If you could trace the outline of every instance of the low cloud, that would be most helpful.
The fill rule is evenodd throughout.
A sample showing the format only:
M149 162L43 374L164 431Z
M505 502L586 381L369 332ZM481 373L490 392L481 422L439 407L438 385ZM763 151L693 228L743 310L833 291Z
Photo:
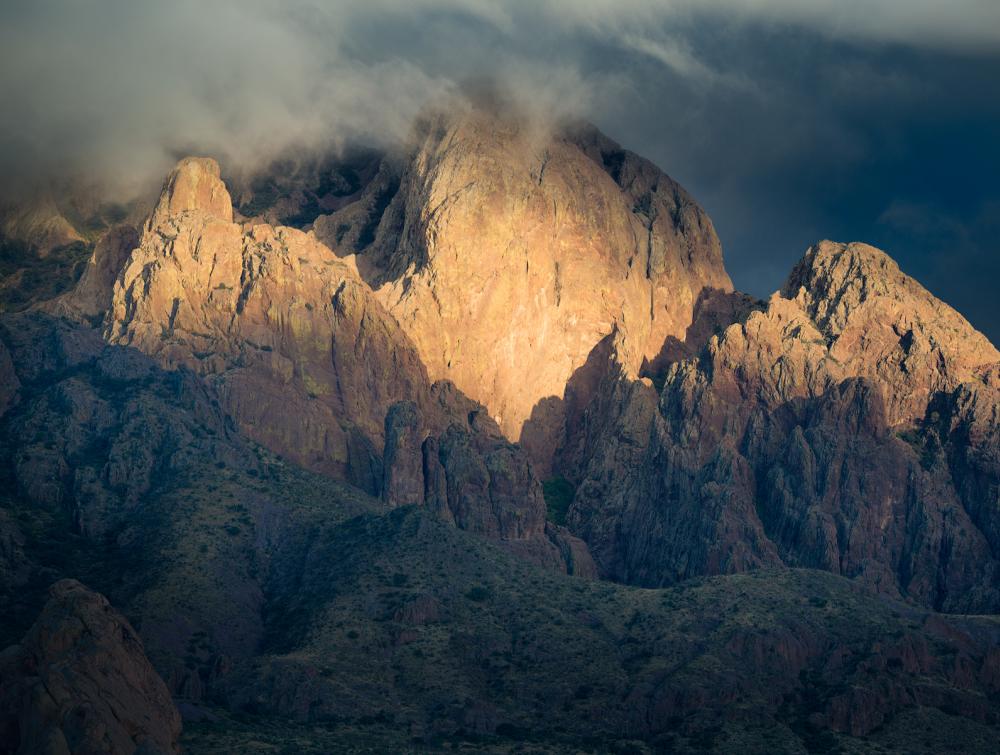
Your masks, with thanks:
M699 87L745 87L753 80L691 43L701 27L800 26L826 35L955 48L994 46L1000 43L1000 5L972 0L947 5L919 0L892 2L757 0L675 0L666 3L641 0L517 0L506 3L474 0L373 0L363 3L299 0L278 4L255 0L145 2L114 0L92 3L52 0L10 0L0 11L0 95L4 104L0 125L2 170L9 177L77 167L128 183L162 170L175 151L193 144L242 162L296 144L319 145L360 137L381 143L403 138L414 116L426 103L455 94L457 84L471 76L497 76L540 111L596 117L627 105L630 52L656 60L672 76ZM596 54L620 58L593 64Z
M0 14L0 192L22 192L27 184L76 172L98 178L124 195L159 181L179 152L215 153L232 169L256 164L291 147L328 149L357 139L390 146L405 139L415 116L429 104L460 96L466 81L487 79L498 82L526 108L548 119L574 115L592 120L620 142L658 162L702 201L717 224L736 283L762 295L780 284L780 275L809 244L823 237L883 241L897 257L923 254L929 243L879 220L890 201L928 205L981 202L1000 167L996 138L1000 107L992 93L1000 70L1000 4L993 0L616 0L394 0L339 1L153 0L6 0ZM967 255L987 254L978 235Z

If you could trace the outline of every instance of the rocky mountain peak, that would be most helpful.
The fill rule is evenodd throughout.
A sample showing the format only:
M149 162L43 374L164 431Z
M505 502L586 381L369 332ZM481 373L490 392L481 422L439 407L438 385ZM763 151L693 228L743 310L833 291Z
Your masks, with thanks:
M205 157L188 157L181 160L166 178L158 201L147 222L145 229L147 233L161 224L165 219L187 212L196 212L228 222L233 220L232 199L221 177L220 165L213 159Z
M717 237L708 216L678 184L649 162L625 150L591 126L539 127L527 119L475 107L427 117L416 131L412 149L400 168L387 164L357 202L315 222L316 235L339 254L358 254L359 266L378 297L413 340L432 378L452 380L463 392L486 405L508 438L516 439L540 400L561 396L572 373L583 365L592 349L616 328L629 336L630 372L638 375L644 359L653 360L669 336L683 338L700 295L707 289L731 290Z
M901 271L897 263L885 252L864 243L842 243L823 241L810 248L791 272L782 289L784 298L798 299L819 327L831 340L843 333L857 312L879 299L905 303L914 309L913 317L929 324L936 319L945 327L961 331L975 342L974 346L982 349L985 355L995 350L957 311L935 297L915 280Z
M884 292L893 284L906 285L908 279L900 270L898 264L885 252L867 244L859 242L841 243L829 240L822 240L809 248L790 272L782 289L783 296L793 299L799 288L805 288L812 294L828 293L853 281L861 282L878 287Z
M827 569L947 610L992 610L999 599L995 586L996 546L1000 539L995 522L996 434L988 430L998 417L997 350L958 313L902 272L890 256L866 244L822 242L808 250L779 293L735 317L735 322L709 339L698 355L671 363L658 402L625 399L642 393L624 376L602 393L623 397L603 405L585 426L602 428L586 437L586 451L560 470L579 484L569 518L571 531L586 540L603 573L646 584L660 584L700 572L739 571L776 563Z
M792 300L807 314L828 343L829 355L842 369L844 375L870 377L883 388L892 425L920 419L932 394L939 390L950 390L964 382L983 380L984 373L1000 359L1000 352L958 312L926 290L917 281L902 272L894 260L879 249L860 243L845 244L825 241L811 247L789 275L781 296Z
M353 267L310 235L292 227L235 223L229 194L214 160L188 157L171 172L141 239L115 282L105 336L114 343L136 347L169 366L186 365L218 382L228 411L256 439L306 466L337 476L349 476L351 437L361 434L379 436L385 414L391 402L405 397L413 382L427 380L417 358L406 354L395 323L383 313ZM391 360L400 368L388 375L383 365ZM359 451L354 463L366 458L369 450Z

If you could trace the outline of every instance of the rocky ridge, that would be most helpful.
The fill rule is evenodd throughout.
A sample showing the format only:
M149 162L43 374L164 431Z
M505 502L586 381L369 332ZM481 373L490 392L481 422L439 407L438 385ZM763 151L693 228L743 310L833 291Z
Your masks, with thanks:
M992 466L966 459L964 470L930 470L925 444L946 445L957 429L930 430L928 406L965 384L995 391L1000 354L958 314L910 279L885 254L862 244L819 243L796 268L780 293L761 305L731 291L711 223L683 191L651 165L584 127L539 135L518 121L475 110L422 121L413 150L401 164L387 157L333 214L317 215L310 231L234 220L232 202L214 161L183 160L171 174L114 289L105 334L111 342L137 347L167 366L186 365L213 381L225 409L248 435L303 466L349 482L393 504L426 504L448 520L511 543L530 543L536 561L565 564L576 554L583 573L594 573L583 544L548 521L537 478L564 475L579 489L566 522L593 551L602 575L647 585L774 564L807 565L861 578L878 589L954 610L992 607L998 599L991 509L973 498L989 485ZM445 383L431 383L436 371L465 383L485 408ZM77 300L100 299L84 279ZM549 336L569 351L547 358ZM446 336L466 344L456 350L434 341ZM521 435L520 450L495 431ZM495 333L526 341L508 349ZM835 463L847 473L822 476ZM583 291L604 290L600 303Z
M947 441L955 432L951 395L967 396L961 427L975 422L968 413L992 418L1000 395L994 378L998 352L956 312L935 299L880 252L864 245L823 243L811 249L790 277L782 293L709 340L700 356L672 364L660 395L608 367L604 393L621 397L589 408L586 424L600 429L563 456L563 466L579 485L570 516L571 529L588 542L603 573L642 584L665 584L697 574L734 572L780 563L825 569L863 580L879 591L904 595L945 610L992 611L1000 604L995 516L956 480L969 479L970 471L946 460L948 449L963 448L980 460L970 485L990 501L997 497L982 487L985 477L998 471L993 459L995 438L985 430L963 445Z
M482 416L481 407L443 383L432 385L411 341L359 277L352 260L344 261L309 235L291 227L233 223L232 205L215 161L191 157L181 162L168 178L161 197L115 286L104 335L110 342L139 349L169 367L185 365L211 380L225 409L248 436L305 467L347 481L374 495L383 494L383 480L399 476L383 463L385 418L397 401L412 401L421 414L421 435L440 434L454 427L459 435L497 436L494 423ZM520 450L498 437L475 450L497 461L496 444L507 448L483 481L489 484L460 505L478 507L478 518L459 517L455 522L509 542L551 564L564 563L559 549L572 542L578 552L584 548L566 533L552 535L560 545L550 543L538 486ZM524 526L496 526L494 517L525 518ZM511 486L501 501L498 487Z
M0 690L0 753L138 753L160 755L180 752L181 719L166 686L145 657L141 640L127 620L115 611L104 597L73 580L66 579L52 585L48 602L20 645L10 646L0 654L0 671L4 682Z
M975 330L958 312L932 295L916 281L903 273L888 255L865 244L838 244L823 242L810 249L790 275L782 291L782 298L791 299L807 314L828 345L828 361L839 365L830 375L868 378L881 389L890 427L922 421L931 398L939 392L950 392L963 383L983 383L1000 388L995 374L1000 354L987 338Z
M232 751L275 721L386 735L395 749L442 741L511 744L532 731L558 747L701 749L757 745L766 750L812 750L902 738L908 752L947 746L927 728L920 743L909 724L955 726L980 750L995 740L998 666L994 620L931 613L997 611L1000 604L1000 413L998 352L960 317L869 246L822 243L808 252L779 294L762 303L731 291L711 224L691 198L655 168L586 127L541 134L476 111L425 121L407 158L366 159L328 184L266 201L242 188L237 211L215 161L189 157L172 172L148 220L107 233L75 290L24 314L0 319L0 603L22 623L42 585L63 574L86 576L128 613L171 693ZM575 493L564 529L548 515L538 476L564 476ZM564 576L560 571L659 588L651 591ZM213 728L214 717L238 717L233 732Z
M475 109L423 119L404 159L366 157L346 181L308 194L333 209L299 230L237 215L217 164L197 157L182 161L169 177L133 251L127 228L107 235L76 291L57 300L55 312L93 318L112 285L105 338L150 354L166 367L187 366L211 381L225 410L246 434L302 466L348 482L394 505L425 504L446 520L529 550L535 560L594 571L584 544L547 520L538 477L564 476L578 489L566 523L591 548L603 575L638 584L666 584L693 576L782 564L813 566L862 579L878 589L951 610L989 609L999 600L992 501L992 456L962 449L961 440L976 425L987 446L1000 354L958 314L902 273L890 258L869 246L823 242L812 249L766 305L732 292L711 223L679 185L587 126L540 133L515 118ZM239 206L256 205L252 191Z
M419 362L406 348L393 321L380 316L353 269L308 236L295 229L262 224L244 228L233 222L231 203L214 160L190 159L181 162L166 182L163 193L115 287L105 335L111 342L136 347L168 366L184 364L214 380L228 411L250 435L304 466L350 480L371 491L379 473L371 471L381 451L371 440L379 437L385 413L392 402L406 397L413 381L426 382ZM398 369L389 379L371 366L394 363ZM337 360L331 358L334 337L338 338ZM365 349L377 350L366 362Z
M233 222L231 201L214 160L193 158L182 161L170 175L140 240L115 284L105 335L110 342L137 348L169 366L183 364L214 380L228 409L248 434L306 467L349 480L377 494L383 421L390 404L414 396L423 401L430 385L418 356L394 320L386 315L359 278L352 262L340 259L312 237L296 229L259 224L242 226Z

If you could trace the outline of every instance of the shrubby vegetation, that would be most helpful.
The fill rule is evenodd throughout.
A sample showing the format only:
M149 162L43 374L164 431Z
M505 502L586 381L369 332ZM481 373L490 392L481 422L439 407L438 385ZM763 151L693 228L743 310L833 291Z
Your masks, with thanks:
M575 490L572 484L563 477L556 477L542 482L544 498L546 502L548 519L558 525L565 525L567 513L575 495Z

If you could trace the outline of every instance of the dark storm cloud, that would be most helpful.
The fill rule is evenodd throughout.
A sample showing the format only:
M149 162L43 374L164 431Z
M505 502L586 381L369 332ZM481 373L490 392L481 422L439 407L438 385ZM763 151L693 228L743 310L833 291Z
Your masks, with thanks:
M999 340L1000 314L988 291L998 272L996 221L1000 159L1000 4L992 0L811 0L592 0L491 2L487 0L373 0L362 2L232 0L168 2L8 0L0 8L0 164L7 188L53 172L86 171L126 191L161 176L177 151L196 149L216 153L237 166L295 145L326 148L357 137L389 144L404 138L414 115L429 102L456 96L464 81L486 77L501 81L526 107L546 116L579 115L593 120L623 144L653 159L698 196L716 222L736 285L762 296L775 289L805 246L821 238L870 241L890 251L901 264Z

